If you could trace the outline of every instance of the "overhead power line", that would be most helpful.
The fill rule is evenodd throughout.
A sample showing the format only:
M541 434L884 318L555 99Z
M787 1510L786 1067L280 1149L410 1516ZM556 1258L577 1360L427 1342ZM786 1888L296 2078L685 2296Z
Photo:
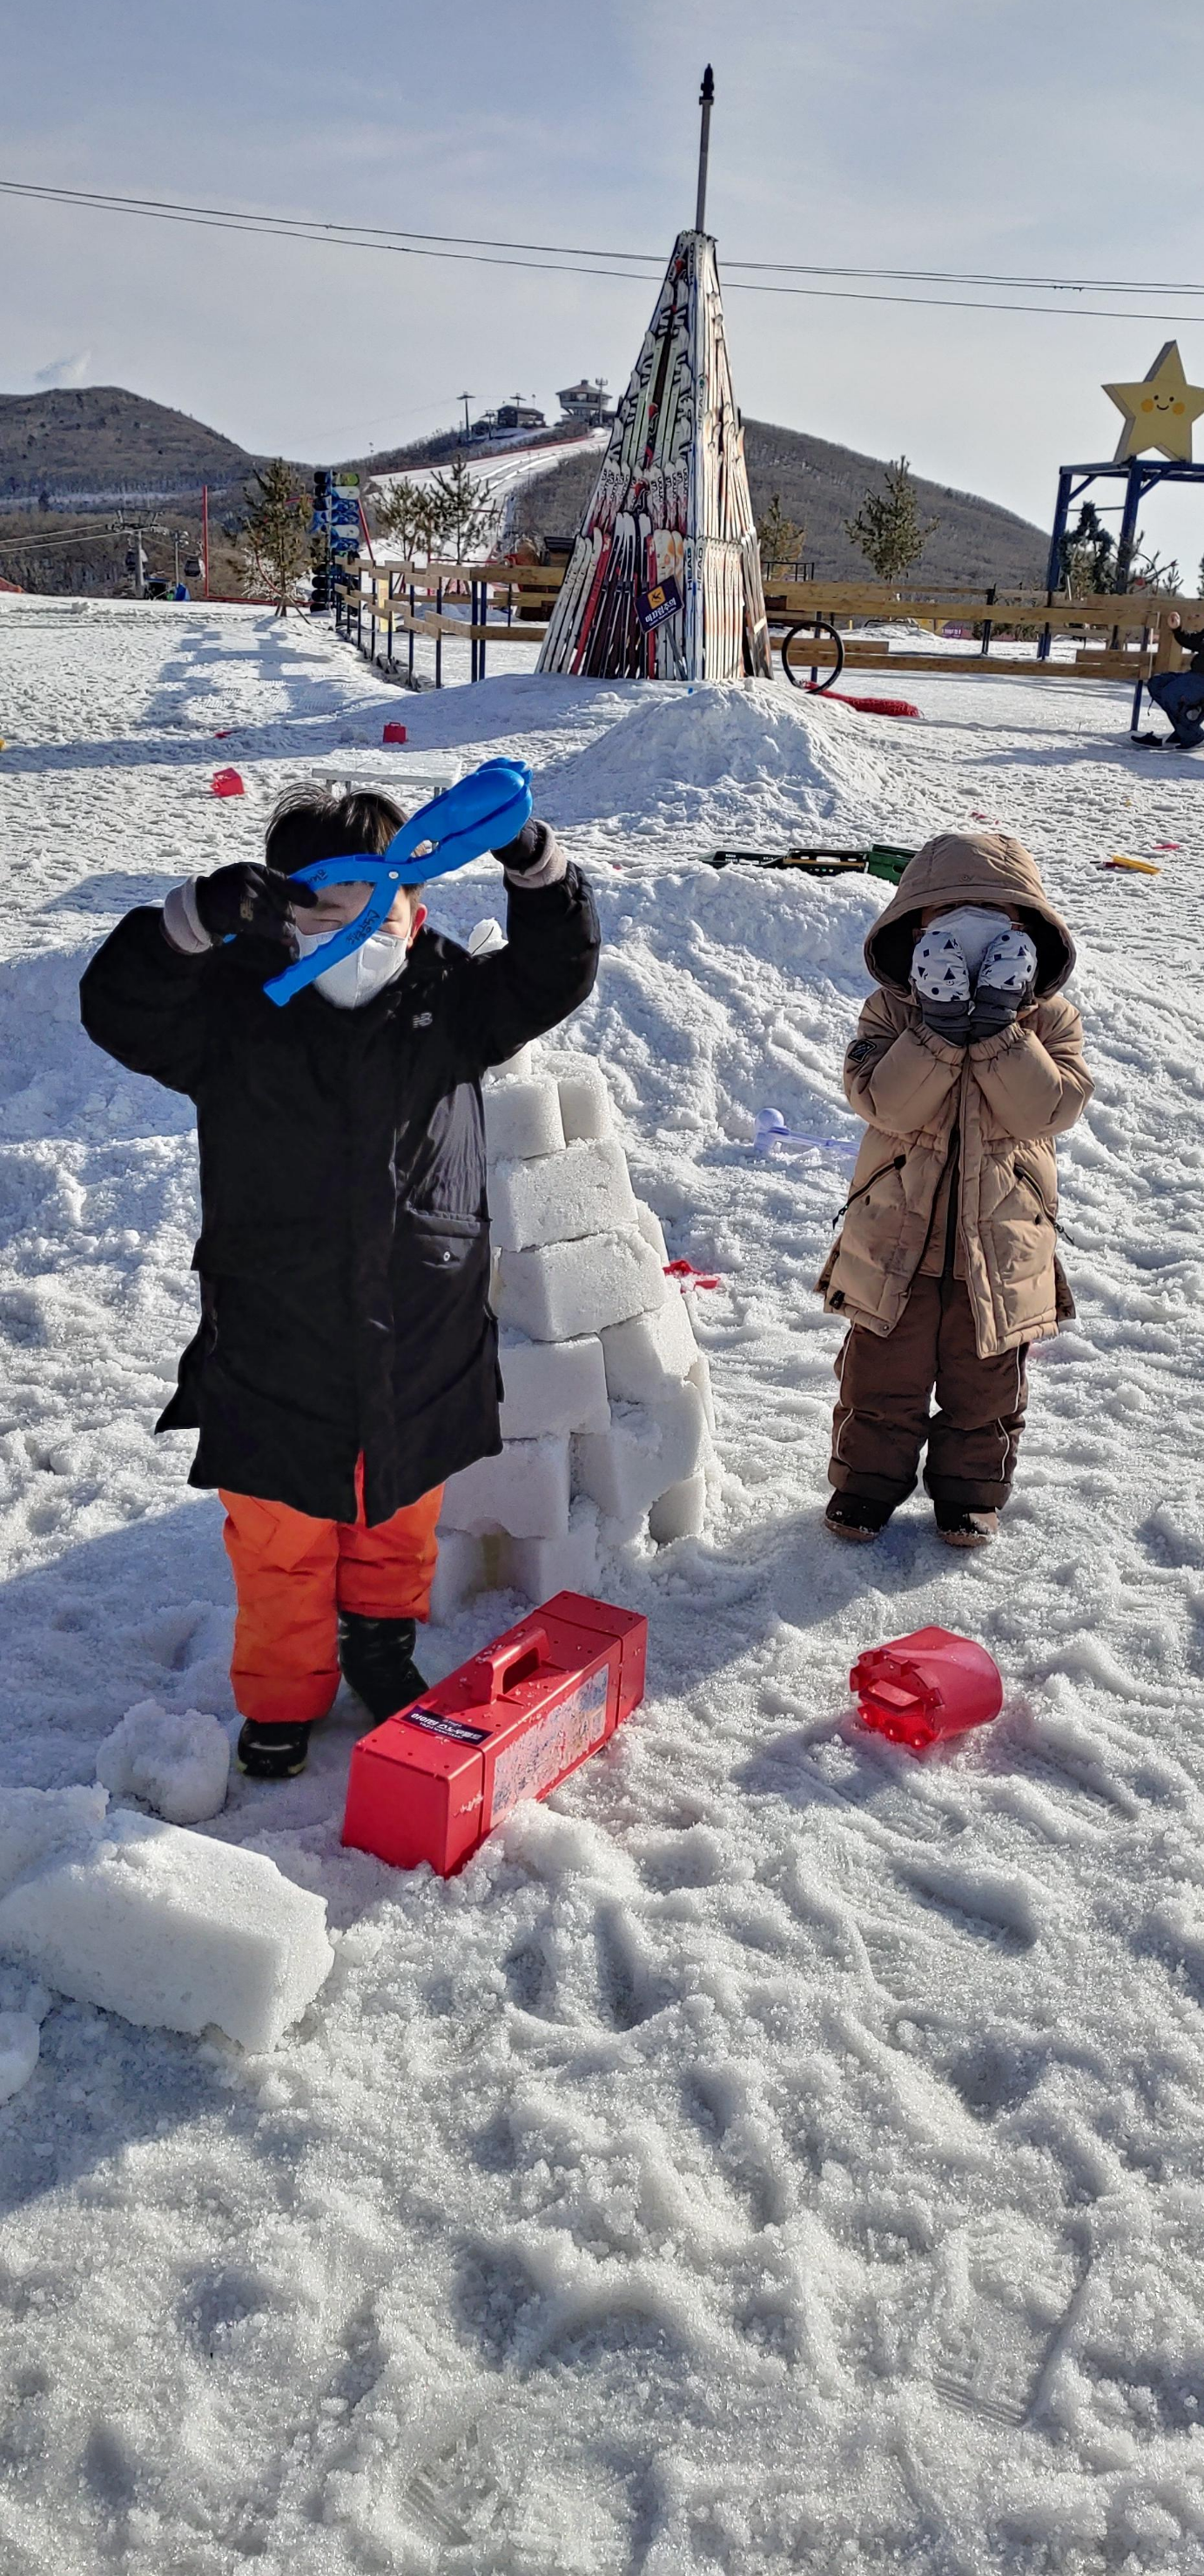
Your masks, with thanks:
M235 209L0 179L0 192L11 197L263 237L400 256L628 280L663 270L663 254L447 235L343 223L317 218L251 214ZM840 266L724 258L728 291L952 309L1180 322L1202 319L1198 311L1165 312L1061 303L1034 304L958 295L896 294L889 285L979 286L1034 291L1057 297L1120 291L1141 296L1204 296L1204 282L1149 281ZM862 285L780 284L771 281L780 277L884 282L868 293ZM733 270L753 271L753 276L733 276ZM624 261L622 269L600 263Z

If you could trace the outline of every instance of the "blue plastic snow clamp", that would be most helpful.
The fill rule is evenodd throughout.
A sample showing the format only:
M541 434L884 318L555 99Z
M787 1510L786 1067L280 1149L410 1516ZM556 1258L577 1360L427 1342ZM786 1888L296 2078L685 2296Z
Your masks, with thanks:
M337 962L355 952L382 925L400 889L454 871L490 850L503 848L520 833L531 814L530 769L525 763L498 758L485 762L443 794L418 810L380 854L354 854L315 862L294 872L298 880L317 890L327 885L368 882L372 890L362 911L309 955L292 962L262 987L266 996L282 1007Z

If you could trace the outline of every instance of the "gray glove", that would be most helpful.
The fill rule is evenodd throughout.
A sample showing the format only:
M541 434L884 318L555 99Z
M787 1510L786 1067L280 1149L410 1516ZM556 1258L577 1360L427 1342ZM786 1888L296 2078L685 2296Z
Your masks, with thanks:
M966 959L956 935L941 928L939 921L921 934L913 952L911 983L925 1028L954 1045L965 1045L969 1041L971 1025L971 985Z
M976 983L969 1038L974 1042L997 1035L1014 1021L1017 1015L1032 999L1038 963L1035 944L1027 932L1013 925L998 933L983 957Z

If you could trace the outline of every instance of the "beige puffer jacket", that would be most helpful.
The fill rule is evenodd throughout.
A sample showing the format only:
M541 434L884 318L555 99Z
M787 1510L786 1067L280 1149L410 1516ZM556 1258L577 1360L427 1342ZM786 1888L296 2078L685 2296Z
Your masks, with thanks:
M1076 962L1070 933L1047 899L1034 859L1007 834L939 834L919 851L865 942L866 966L881 988L866 1004L843 1067L846 1097L867 1124L839 1236L818 1283L829 1310L880 1335L891 1332L917 1275L941 1275L946 1257L951 1172L958 1175L954 1269L970 1291L979 1355L985 1358L1057 1332L1058 1318L1075 1312L1055 1253L1057 1193L1055 1136L1073 1126L1091 1095L1078 1012L1060 993ZM928 1032L909 990L913 935L923 911L964 903L1016 906L1038 950L1035 1000L1002 1032L964 1048Z

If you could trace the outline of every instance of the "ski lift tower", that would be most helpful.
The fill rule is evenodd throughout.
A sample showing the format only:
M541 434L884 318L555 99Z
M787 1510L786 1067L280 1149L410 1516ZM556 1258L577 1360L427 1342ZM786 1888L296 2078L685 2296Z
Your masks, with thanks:
M747 479L742 425L732 389L714 239L704 231L713 75L709 65L702 80L698 185L694 228L679 233L633 375L617 410L598 480L581 523L539 658L539 670L594 677L713 679L772 676L759 551Z

